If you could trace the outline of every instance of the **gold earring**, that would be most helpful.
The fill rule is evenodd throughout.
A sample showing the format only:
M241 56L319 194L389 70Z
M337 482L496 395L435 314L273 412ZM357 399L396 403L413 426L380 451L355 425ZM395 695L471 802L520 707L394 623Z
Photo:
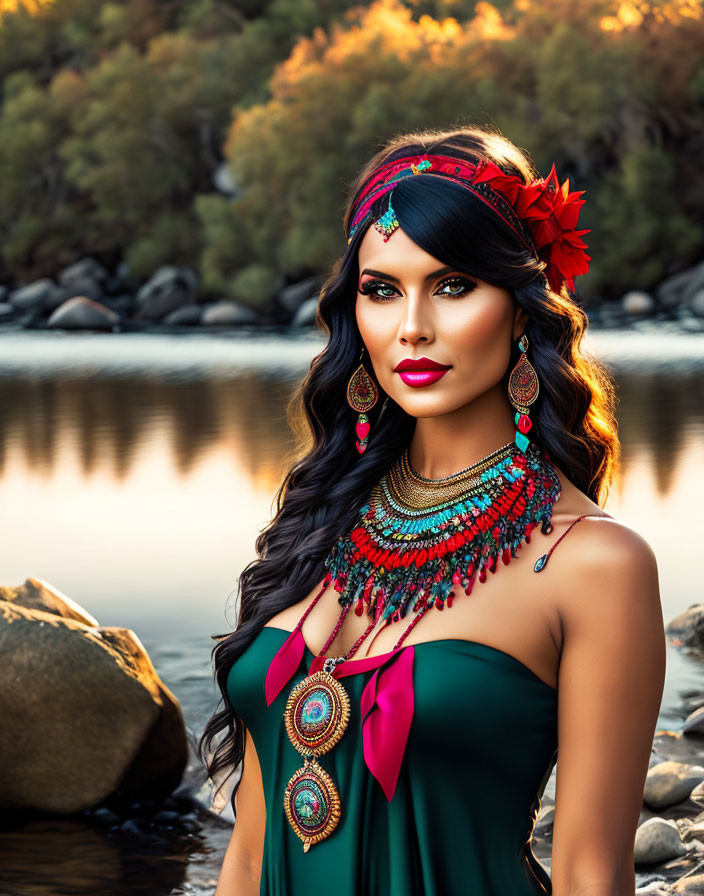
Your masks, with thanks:
M370 426L367 413L376 403L378 399L378 390L376 384L361 362L364 350L362 349L359 365L350 378L347 389L347 402L359 415L355 427L357 438L355 445L361 455L367 448Z
M530 444L527 435L532 426L532 422L529 416L529 407L537 398L539 391L539 382L537 373L527 357L528 338L524 333L517 342L520 353L519 359L510 374L508 384L508 396L516 411L514 418L517 427L514 438L515 444L524 454Z

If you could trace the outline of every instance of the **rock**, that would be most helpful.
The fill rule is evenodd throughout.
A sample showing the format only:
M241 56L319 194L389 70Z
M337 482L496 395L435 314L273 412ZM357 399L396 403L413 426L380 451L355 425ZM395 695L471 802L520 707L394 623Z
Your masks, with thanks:
M162 323L169 325L196 325L201 322L202 310L202 306L195 304L187 304L171 312L163 319Z
M654 809L662 809L669 806L675 805L688 799L695 787L704 780L704 767L671 761L667 761L657 764L648 771L645 784L643 799L645 803Z
M692 312L695 315L699 318L704 318L704 288L699 288L694 294L689 301L689 308Z
M320 278L316 276L311 276L305 280L288 286L279 291L276 297L277 302L287 311L292 315L295 313L305 300L314 297L317 301L320 288Z
M669 896L670 891L667 882L660 880L652 881L641 887L637 887L635 891L635 896Z
M133 306L133 296L126 294L105 297L102 302L103 305L116 313L122 319L130 316Z
M193 270L187 267L181 268L170 266L161 266L146 283L141 286L136 295L136 304L139 310L136 316L137 320L145 319L158 321L176 309L191 303L194 291L197 287L197 276Z
M123 289L133 289L134 286L128 264L123 259L117 266L113 277L109 282L109 288L113 291L119 291Z
M59 284L64 287L72 287L76 281L90 280L103 287L107 283L109 276L107 269L99 262L91 257L85 257L64 268L59 274L58 279Z
M682 878L671 886L670 892L674 894L682 894L682 896L704 896L704 874L687 874Z
M9 294L9 301L17 310L41 310L49 305L57 292L64 296L55 282L49 278L43 278L32 283L14 290Z
M536 826L548 827L554 824L555 807L553 803L552 805L543 806L540 811L537 818Z
M704 285L704 260L693 267L670 276L660 284L656 291L657 298L664 306L672 308L682 304L687 304L690 300Z
M114 312L105 306L86 297L78 296L67 300L52 313L47 322L48 327L68 329L84 329L111 330L113 326L120 322L119 316Z
M296 312L291 322L291 326L296 327L304 327L316 325L316 320L318 301L318 297L312 297L303 302Z
M691 792L689 798L691 801L699 805L704 804L704 781L695 787Z
M636 829L634 857L636 865L660 863L685 854L686 850L682 842L675 822L658 817L653 817L644 822Z
M27 578L21 586L0 586L0 601L11 603L29 610L39 610L62 618L75 620L89 626L98 626L97 620L84 609L46 581L35 578Z
M691 824L686 830L682 836L682 840L688 841L693 839L700 840L704 840L704 822L700 820Z
M129 629L94 625L79 618L92 620L91 615L41 580L28 579L20 588L3 588L4 599L0 600L0 714L0 810L24 810L64 814L90 810L111 799L113 809L140 799L164 800L180 783L188 756L185 726L179 702L160 680L138 637ZM53 609L39 609L42 604Z
M704 693L700 690L693 691L686 691L681 693L682 701L682 706L685 712L692 713L704 705Z
M704 735L704 706L700 706L688 715L683 726L682 733L686 735Z
M84 277L74 279L61 288L65 299L72 298L76 296L83 296L97 302L103 298L103 290L98 281L88 277Z
M685 646L704 649L704 604L691 604L687 609L672 619L666 626L666 634L671 635L676 635Z
M258 315L250 308L234 301L224 300L203 306L201 324L206 326L215 325L235 325L253 323L258 320Z
M0 302L0 320L10 319L14 316L15 312L15 308L11 304L7 302Z
M634 315L650 314L655 311L655 302L652 296L647 293L642 291L633 290L628 292L622 297L621 302L622 308L627 314Z

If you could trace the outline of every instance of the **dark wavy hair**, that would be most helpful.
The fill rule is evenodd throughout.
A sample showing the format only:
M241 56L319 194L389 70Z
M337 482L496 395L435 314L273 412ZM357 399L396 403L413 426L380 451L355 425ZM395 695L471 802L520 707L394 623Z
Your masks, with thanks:
M212 780L232 773L244 758L244 724L229 700L226 684L230 668L272 616L304 599L325 575L324 560L336 538L349 530L372 487L409 444L416 422L379 387L379 401L369 414L372 436L363 456L356 451L353 434L356 415L345 399L348 380L358 365L362 344L355 317L359 246L370 221L358 229L321 288L316 322L329 336L325 348L315 358L289 406L289 422L298 437L298 449L276 495L276 515L256 540L257 558L242 571L238 584L239 620L234 632L213 636L215 675L225 706L207 722L197 748ZM564 285L560 294L550 289L544 276L544 267L501 219L469 190L442 177L420 174L400 180L392 196L398 223L412 241L444 264L509 291L530 316L525 329L531 348L530 358L540 380L540 396L530 412L534 423L530 438L543 445L573 483L597 503L604 503L620 460L614 415L616 390L607 368L579 348L589 319ZM347 233L355 195L376 167L397 157L425 152L459 156L472 162L485 158L528 183L540 176L529 157L496 131L476 125L447 131L427 130L406 133L391 140L369 160L350 187L343 225ZM504 385L519 353L514 346ZM236 786L230 794L234 813Z

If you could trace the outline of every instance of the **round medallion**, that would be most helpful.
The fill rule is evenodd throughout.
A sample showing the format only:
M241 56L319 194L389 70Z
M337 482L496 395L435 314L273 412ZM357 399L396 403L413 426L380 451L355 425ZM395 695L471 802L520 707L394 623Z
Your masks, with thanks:
M302 754L320 755L331 749L343 735L350 717L350 706L348 694L343 686L331 675L323 670L306 677L294 687L289 695L284 713L284 717L287 733L294 747Z
M289 823L296 834L304 843L304 850L306 853L311 845L329 836L335 828L340 818L340 799L332 780L325 770L314 759L294 772L287 785L284 796L284 808Z

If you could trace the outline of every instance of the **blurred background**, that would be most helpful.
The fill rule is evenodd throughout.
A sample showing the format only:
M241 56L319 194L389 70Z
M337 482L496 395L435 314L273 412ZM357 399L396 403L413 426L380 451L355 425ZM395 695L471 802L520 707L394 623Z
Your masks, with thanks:
M0 586L18 586L30 577L48 582L107 626L131 628L180 704L191 736L198 736L217 703L210 662L211 635L233 629L237 576L255 556L255 537L268 521L293 442L286 422L286 403L325 341L314 320L318 288L345 243L341 220L347 185L378 144L403 129L476 123L494 126L531 155L543 175L554 161L559 179L586 193L579 226L589 228L590 273L577 279L578 298L591 320L585 347L608 364L617 382L623 470L605 509L648 539L658 558L665 622L702 600L700 556L704 478L704 20L700 2L651 3L610 0L504 0L500 2L385 0L365 5L333 0L57 0L50 2L0 0L0 509ZM230 829L221 819L193 812L191 830L177 825L165 833L105 824L98 837L90 821L19 822L5 814L0 834L0 894L212 894ZM704 665L672 638L659 729L680 730L696 695L704 695Z

